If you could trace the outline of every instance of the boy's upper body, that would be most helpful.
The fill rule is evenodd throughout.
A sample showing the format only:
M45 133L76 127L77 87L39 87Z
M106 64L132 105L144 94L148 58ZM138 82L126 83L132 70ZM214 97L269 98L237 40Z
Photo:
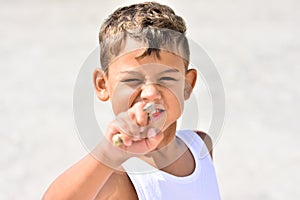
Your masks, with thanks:
M210 156L204 156L207 151L205 146L202 140L198 138L194 138L192 131L188 130L180 130L176 140L183 145L188 144L189 149L180 155L178 159L168 166L160 169L152 168L148 166L144 173L139 170L133 172L131 166L124 165L122 168L125 172L118 171L114 172L99 192L95 199L139 199L144 200L177 199L200 199L219 200L220 196L214 170ZM144 165L142 160L136 164ZM133 169L140 168L134 165Z
M188 99L196 82L197 72L193 69L188 69L189 59L189 50L187 40L184 35L186 30L184 22L181 17L177 16L171 8L156 3L150 2L119 8L102 25L99 36L101 52L101 61L102 69L95 70L93 78L97 97L102 101L110 100L116 119L110 123L105 134L106 140L102 141L92 152L57 178L43 197L48 199L138 199L137 189L121 164L132 157L137 157L155 168L177 177L183 177L191 175L195 169L195 158L191 151L181 139L176 136L176 122L183 112L184 101ZM145 112L145 105L153 103L155 109L151 112ZM121 140L121 145L113 146L113 139L117 134ZM212 149L210 142L208 149ZM203 137L203 133L198 134Z

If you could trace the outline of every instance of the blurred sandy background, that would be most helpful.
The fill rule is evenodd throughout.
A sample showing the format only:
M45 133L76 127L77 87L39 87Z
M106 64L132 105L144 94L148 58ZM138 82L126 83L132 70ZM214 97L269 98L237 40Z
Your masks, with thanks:
M215 164L222 196L226 200L280 200L284 199L295 200L300 199L300 160L299 129L300 95L299 85L300 63L299 59L300 45L300 2L296 0L258 0L248 1L244 0L210 1L169 0L160 2L170 5L177 13L185 18L188 26L188 36L203 46L214 61L224 83L227 103L226 122L220 139L215 148ZM72 108L72 99L74 84L81 65L89 54L98 44L97 38L99 26L111 11L122 5L126 5L139 1L60 1L56 0L34 1L4 1L0 2L0 133L0 199L40 199L49 184L62 172L86 154L76 134Z

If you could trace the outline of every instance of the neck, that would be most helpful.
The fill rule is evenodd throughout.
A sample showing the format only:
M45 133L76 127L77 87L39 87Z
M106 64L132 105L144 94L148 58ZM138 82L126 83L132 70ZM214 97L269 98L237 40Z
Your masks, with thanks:
M176 121L175 123L168 127L164 132L164 138L163 140L158 146L155 150L142 157L143 161L144 160L155 167L159 169L166 167L171 164L179 158L186 152L187 148L186 146L180 139L176 138Z
M158 150L163 148L167 146L171 143L173 142L176 137L176 122L175 122L169 126L168 127L167 129L163 131L164 137L162 141L160 143L155 150Z

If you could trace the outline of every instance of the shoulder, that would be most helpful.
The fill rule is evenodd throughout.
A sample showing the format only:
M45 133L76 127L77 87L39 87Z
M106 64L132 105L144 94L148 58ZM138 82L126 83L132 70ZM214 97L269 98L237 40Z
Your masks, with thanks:
M126 172L119 171L115 171L110 177L102 188L98 193L96 198L94 199L98 200L102 200L125 199L134 199L132 200L138 199L135 189L131 181Z
M213 158L213 146L212 141L210 136L204 132L198 130L194 130L195 134L196 132L199 137L200 135L200 137L204 142L210 154L211 158Z

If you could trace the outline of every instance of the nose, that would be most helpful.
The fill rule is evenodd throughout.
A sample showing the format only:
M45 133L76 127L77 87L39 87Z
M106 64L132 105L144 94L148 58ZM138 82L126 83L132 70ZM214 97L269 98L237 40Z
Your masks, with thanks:
M161 94L157 87L159 87L155 84L153 83L150 83L143 85L144 86L140 89L142 90L141 93L141 98L146 102L152 102L159 101L161 98Z

